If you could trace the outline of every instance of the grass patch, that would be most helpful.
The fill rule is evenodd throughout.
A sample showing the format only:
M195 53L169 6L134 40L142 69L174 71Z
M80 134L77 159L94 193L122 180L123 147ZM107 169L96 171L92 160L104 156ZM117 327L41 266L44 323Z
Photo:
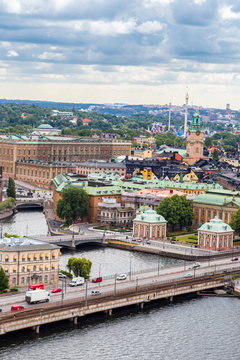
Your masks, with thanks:
M198 237L197 235L193 235L189 236L185 235L187 236L182 236L178 238L177 239L178 243L179 242L194 244L198 244Z

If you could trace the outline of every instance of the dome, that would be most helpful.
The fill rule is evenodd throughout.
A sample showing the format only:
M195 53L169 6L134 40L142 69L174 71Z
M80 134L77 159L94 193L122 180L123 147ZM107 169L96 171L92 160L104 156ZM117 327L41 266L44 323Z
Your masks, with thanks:
M134 220L132 221L136 221L148 223L165 223L167 222L164 217L158 214L157 213L155 210L150 209L142 213L138 214Z
M226 233L235 231L229 225L223 222L223 220L219 219L218 216L215 216L213 220L212 218L209 222L204 223L198 230L200 231L204 231L218 233L222 233L226 232Z
M38 129L53 129L53 127L49 124L42 124L38 126Z

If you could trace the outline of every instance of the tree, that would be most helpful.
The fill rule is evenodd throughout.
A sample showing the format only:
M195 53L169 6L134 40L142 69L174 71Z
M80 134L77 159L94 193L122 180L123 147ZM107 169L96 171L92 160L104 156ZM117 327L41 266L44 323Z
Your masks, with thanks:
M62 199L59 200L57 204L57 211L56 209L57 214L61 219L65 219L67 225L69 225L80 217L88 216L89 214L89 198L87 193L85 190L74 187L75 188L67 188L63 190L62 195Z
M217 149L214 149L213 154L212 156L214 160L218 161L219 159L219 154Z
M89 260L85 258L80 258L72 257L68 259L67 267L70 272L73 272L74 276L76 277L80 276L86 278L84 279L89 279L90 274L91 270L92 262Z
M2 267L0 269L0 292L1 292L8 288L8 286L9 280L4 271Z
M236 212L232 215L232 219L230 223L229 224L234 231L239 235L240 235L240 209L238 209L237 212Z
M194 217L192 206L192 201L187 199L185 195L181 196L177 195L173 195L175 196L169 197L160 202L159 206L157 208L157 213L163 216L171 227L172 232L176 226L179 226L181 230L184 226L190 225L189 224L192 220Z
M16 199L15 183L13 179L10 177L9 176L8 183L7 192L7 196L12 198Z

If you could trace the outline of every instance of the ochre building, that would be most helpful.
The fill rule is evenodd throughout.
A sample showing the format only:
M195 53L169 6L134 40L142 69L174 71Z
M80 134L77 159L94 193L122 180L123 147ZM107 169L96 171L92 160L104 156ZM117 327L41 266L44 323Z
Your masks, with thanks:
M41 283L46 284L55 284L59 282L60 258L60 248L56 245L42 242L27 238L10 238L6 239L0 239L0 267L2 267L9 279L9 287L18 286L27 286L31 284Z
M69 137L40 136L28 135L30 136L4 135L0 135L0 164L3 168L3 176L16 178L17 162L28 161L63 162L67 162L71 163L75 162L86 161L91 159L102 160L109 160L110 158L122 155L125 156L130 155L131 147L131 143L122 141L102 141L98 139L89 139Z

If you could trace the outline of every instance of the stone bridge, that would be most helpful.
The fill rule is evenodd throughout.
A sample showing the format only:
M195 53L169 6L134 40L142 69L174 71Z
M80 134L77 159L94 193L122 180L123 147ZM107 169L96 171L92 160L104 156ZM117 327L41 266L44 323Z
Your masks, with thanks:
M37 237L33 237L34 239L43 241L63 247L67 248L74 249L78 246L85 244L100 244L100 245L104 243L104 238L102 234L80 235L82 234L76 235L66 235L62 234L64 235L52 236L46 236L42 237L42 236Z
M15 205L15 209L21 209L38 208L43 209L44 204L44 200L42 199L22 198L24 199L20 199L16 200Z

